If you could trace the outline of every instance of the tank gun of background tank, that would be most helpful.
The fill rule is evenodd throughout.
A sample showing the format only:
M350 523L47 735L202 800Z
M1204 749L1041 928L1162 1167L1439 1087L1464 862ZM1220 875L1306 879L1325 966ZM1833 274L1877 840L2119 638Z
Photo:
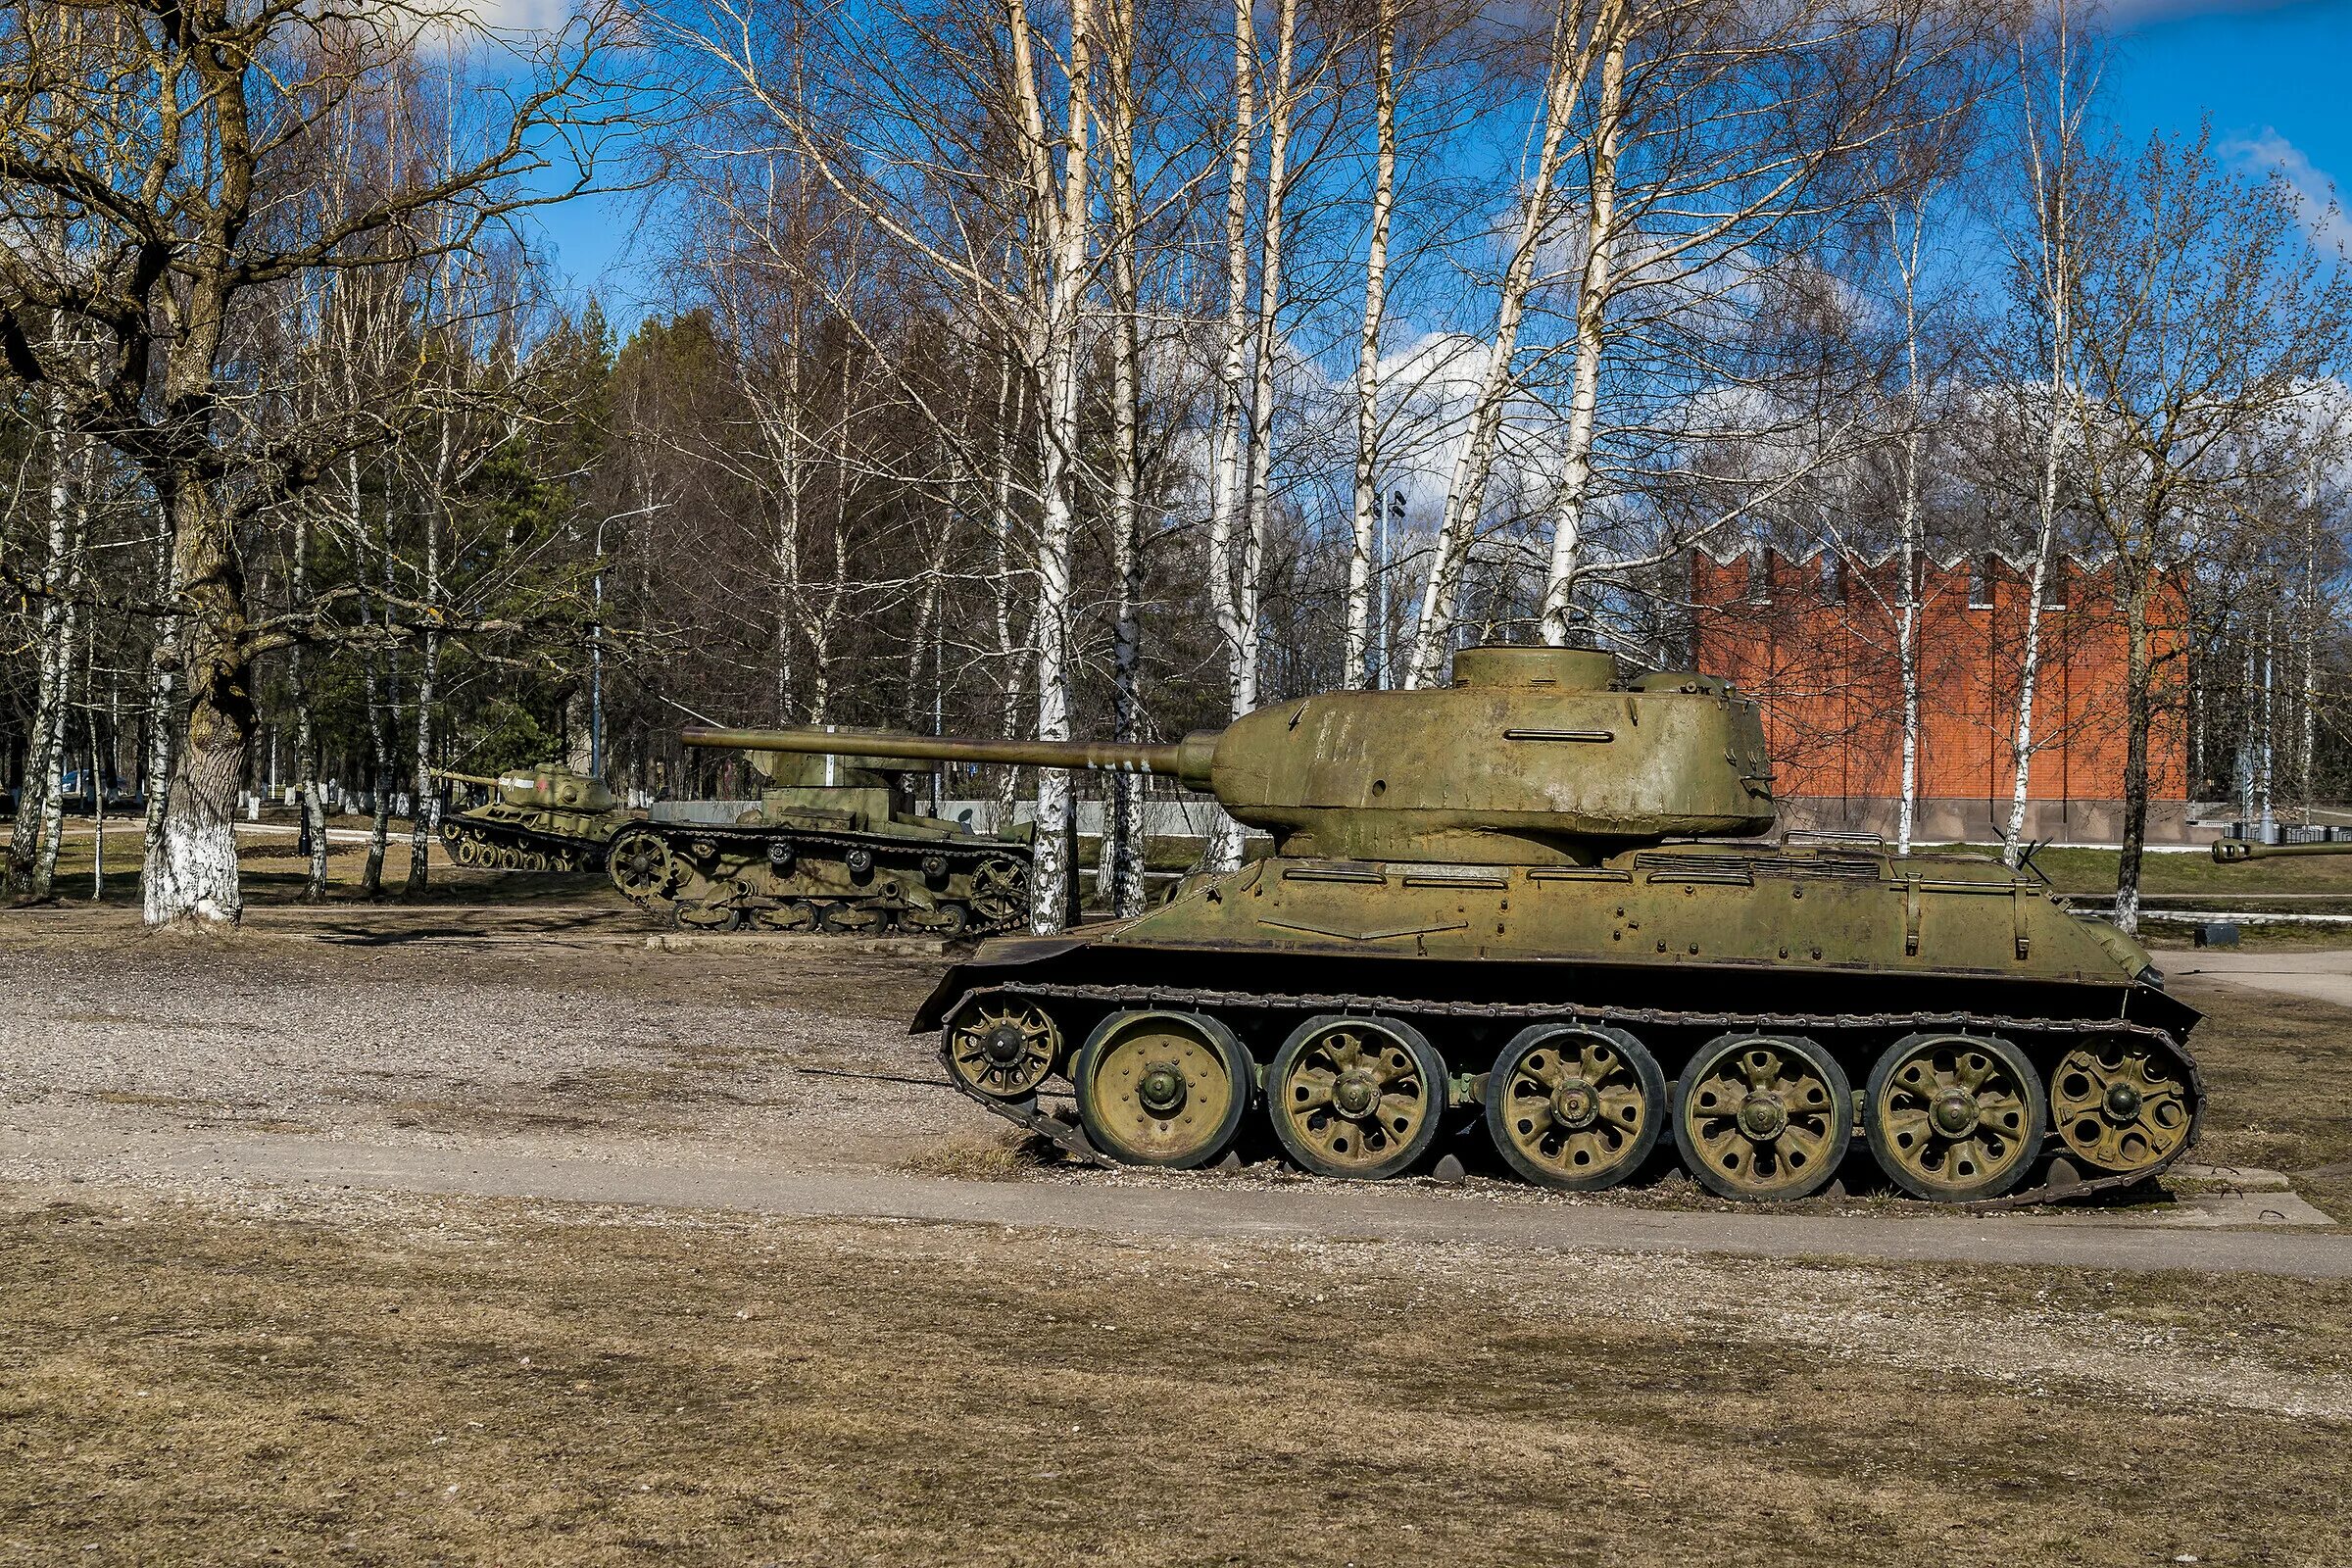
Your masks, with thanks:
M2224 864L2235 864L2258 858L2308 856L2352 855L2352 840L2275 845L2237 838L2217 839L2212 846L2213 859Z

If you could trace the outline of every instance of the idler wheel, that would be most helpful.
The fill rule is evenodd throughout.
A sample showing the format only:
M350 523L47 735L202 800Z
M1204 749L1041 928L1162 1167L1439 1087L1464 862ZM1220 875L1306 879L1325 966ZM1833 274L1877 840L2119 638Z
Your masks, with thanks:
M948 1071L957 1083L988 1098L1013 1100L1032 1096L1052 1072L1061 1050L1062 1034L1053 1018L1037 1004L1015 999L995 998L966 1004L945 1029L943 1051Z
M1027 902L1028 866L1023 862L1006 856L982 861L973 873L971 894L967 902L976 923L986 928L994 928L1016 921L1025 912Z
M1400 1174L1419 1160L1437 1138L1448 1084L1443 1058L1421 1032L1401 1019L1325 1014L1308 1019L1292 1032L1274 1057L1267 1074L1269 1112L1277 1138L1295 1162L1316 1175L1376 1180Z
M1650 1156L1668 1121L1665 1077L1651 1053L1628 1031L1598 1025L1544 1023L1523 1029L1504 1047L1488 1078L1485 1117L1491 1138L1507 1163L1529 1181L1558 1189L1584 1191L1605 1189L1626 1179Z
M2105 1173L2124 1174L2154 1169L2179 1153L2192 1135L2195 1118L2184 1084L2143 1046L2115 1042L2076 1047L2060 1060L2050 1079L2050 1118L2071 1155Z
M675 869L669 851L659 835L644 829L630 829L617 836L608 852L608 869L616 887L628 898L641 902L661 895L672 881Z
M1852 1117L1849 1081L1829 1052L1805 1037L1730 1032L1711 1041L1695 1054L1680 1077L1672 1119L1677 1146L1688 1168L1708 1188L1723 1196L1745 1200L1792 1200L1812 1195L1831 1180L1850 1142Z
M1096 1027L1072 1064L1071 1076L1082 1123L1097 1148L1124 1163L1193 1169L1217 1157L1233 1140L1249 1105L1252 1081L1249 1056L1228 1026L1205 1014L1174 1011L1129 1011L1112 1014Z
M2017 1047L1998 1037L1925 1033L1899 1040L1879 1056L1865 1088L1863 1118L1867 1140L1882 1168L1896 1185L1916 1197L1945 1201L1970 1201L2001 1196L2022 1181L2041 1147L2049 1110L2038 1074Z

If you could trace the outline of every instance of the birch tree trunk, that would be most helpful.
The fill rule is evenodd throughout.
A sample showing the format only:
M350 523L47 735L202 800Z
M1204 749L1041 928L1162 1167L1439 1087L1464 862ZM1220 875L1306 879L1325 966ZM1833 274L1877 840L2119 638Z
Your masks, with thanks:
M2124 815L2114 924L2126 934L2137 934L2149 794L2149 740L2154 711L2153 673L2148 620L2152 585L2149 572L2133 560L2118 559L2115 569L2128 572L2126 715L2127 749L2124 781Z
M1484 506L1513 375L1518 334L1542 243L1547 234L1561 147L1598 46L1619 30L1625 8L1622 0L1602 0L1592 30L1580 40L1572 14L1564 8L1555 25L1547 74L1540 147L1511 253L1498 291L1496 324L1468 421L1467 437L1453 464L1439 530L1437 558L1426 585L1404 684L1416 688L1433 684L1444 667L1456 614L1460 586Z
M1626 32L1621 17L1612 20L1603 54L1592 167L1585 262L1577 300L1575 368L1561 480L1542 607L1542 641L1552 646L1565 646L1570 633L1591 480L1597 404L1597 384L1606 344L1606 314L1615 276L1617 171L1623 137Z
M430 847L435 825L431 801L435 798L434 781L430 776L433 753L433 707L442 635L429 620L421 637L415 732L416 749L410 857L403 894L422 894L428 885ZM445 412L439 419L432 493L425 510L423 599L430 618L441 614L441 523L448 502L453 453L452 417Z
M1110 538L1116 603L1113 627L1113 730L1116 741L1131 744L1141 739L1140 652L1142 580L1142 534L1139 508L1141 454L1141 382L1137 251L1140 215L1136 180L1134 93L1137 39L1135 0L1113 0L1108 54L1110 198L1109 246L1112 340ZM1142 914L1145 902L1144 776L1125 770L1112 772L1097 874L1098 899L1122 919Z
M390 606L384 605L383 638L370 639L363 662L364 693L369 743L369 774L373 799L369 835L362 880L362 895L373 899L382 897L382 872L387 844L389 784L392 774L389 723L384 710L384 664L388 647ZM348 459L348 483L353 532L355 582L363 626L377 624L370 603L369 575L374 566L368 546L371 534L363 513L357 456ZM390 477L387 471L384 531L381 547L387 559L390 551Z
M1397 89L1396 77L1394 0L1377 0L1374 62L1376 149L1356 391L1356 438L1351 515L1351 545L1345 612L1344 682L1350 687L1370 687L1371 673L1374 552L1384 500L1379 487L1379 441L1380 345L1385 315L1390 228L1395 197Z
M309 649L299 640L289 650L289 678L294 706L297 795L302 826L302 840L309 850L303 902L323 902L327 892L328 853L322 795L318 775L319 744L315 709L316 697L309 676ZM312 523L307 507L297 511L289 575L290 600L297 605L309 600L309 561Z
M1038 599L1032 630L1038 690L1037 736L1049 740L1069 739L1069 616L1078 428L1079 310L1084 283L1089 189L1089 92L1093 22L1089 0L1073 5L1067 63L1068 107L1061 142L1062 163L1057 189L1045 126L1025 0L1008 0L1016 97L1024 130L1042 290L1031 299L1030 359L1040 377L1040 517L1035 557ZM1040 768L1032 865L1030 929L1044 935L1063 928L1072 874L1065 837L1070 819L1071 788L1067 771Z
M1922 388L1919 361L1919 326L1916 297L1919 230L1915 223L1908 248L1899 244L1906 363L1905 426L1898 468L1901 587L1898 623L1898 665L1901 688L1901 798L1898 806L1897 854L1909 855L1915 833L1919 779L1922 699L1920 621L1921 489L1920 484ZM1890 229L1895 220L1888 208Z
M142 761L142 783L146 799L142 850L142 917L149 926L167 922L171 913L159 902L157 880L175 756L174 735L179 650L180 620L175 612L158 617L150 652L145 705L145 747ZM159 604L174 605L174 564L168 512L160 522L151 572L153 591Z
M1229 715L1237 720L1259 706L1260 588L1261 563L1270 510L1270 472L1283 260L1284 223L1297 29L1297 0L1278 0L1275 76L1267 97L1268 171L1258 262L1258 297L1254 324L1247 447L1247 486L1243 519L1236 533L1231 591L1232 612L1228 650ZM1244 852L1245 830L1222 810L1214 817L1202 862L1203 869L1222 872L1239 868Z
M2036 237L2043 301L2049 313L2051 343L2045 439L2037 511L2034 563L2032 574L2013 740L2013 771L2010 809L2003 835L2002 861L2013 869L2019 864L2034 747L2034 707L2037 695L2046 588L2055 554L2060 481L2071 388L2069 348L2072 330L2074 217L2070 202L2072 155L2078 122L2067 107L2071 40L2066 3L2062 0L2057 11L2057 51L2053 68L2057 140L2047 161L2033 122L2032 93L2026 93L2028 166L2036 212Z
M7 891L44 900L52 896L46 879L39 875L51 804L62 786L62 742L73 635L67 581L72 551L72 498L62 393L43 399L50 461L45 548L36 637L37 664L35 705L28 731L24 787L19 796L9 851Z
M1242 654L1247 636L1236 535L1241 519L1245 466L1244 386L1249 340L1248 294L1249 256L1248 233L1250 170L1253 160L1255 54L1252 0L1236 0L1233 16L1235 116L1226 181L1226 301L1214 416L1211 494L1207 545L1211 608L1227 662L1230 710L1248 682L1253 696L1253 668L1245 675ZM1213 864L1221 854L1220 839L1213 831L1205 858Z

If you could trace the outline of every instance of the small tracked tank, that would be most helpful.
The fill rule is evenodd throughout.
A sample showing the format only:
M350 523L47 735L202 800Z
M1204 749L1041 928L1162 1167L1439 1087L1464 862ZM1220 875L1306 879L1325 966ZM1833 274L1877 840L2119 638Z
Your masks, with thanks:
M531 768L514 769L493 777L437 769L428 770L433 778L484 788L491 795L487 805L445 815L439 829L449 855L458 864L508 870L548 871L597 870L604 866L608 841L634 816L600 780L555 762Z
M2140 946L1983 857L1895 855L1875 842L1756 842L1776 818L1759 710L1718 679L1668 671L1620 680L1606 654L1510 646L1462 652L1448 689L1323 694L1259 710L1224 730L1158 747L860 738L868 754L1150 770L1212 791L1236 818L1273 834L1274 855L1231 873L1189 877L1168 905L1130 921L987 943L922 1004L913 1027L943 1030L943 1063L957 1089L1095 1159L1183 1168L1213 1162L1254 1126L1305 1170L1332 1177L1396 1177L1481 1130L1502 1163L1534 1183L1602 1189L1672 1158L1714 1192L1743 1200L1797 1200L1827 1186L1858 1143L1902 1192L1954 1203L2052 1198L2144 1181L2175 1161L2196 1137L2202 1088L2184 1044L2199 1014L2172 998ZM1045 1112L1039 1097L1066 1084L1077 1123ZM805 732L774 732L760 744L812 747Z
M683 732L687 746L742 750L764 782L757 805L726 825L653 819L625 828L613 843L609 864L614 884L632 901L687 929L752 929L884 933L895 930L947 937L1000 931L1019 919L1026 906L1030 849L1023 841L978 836L962 825L899 809L899 777L920 766L892 759L840 753L863 740L863 733L824 726L802 732L822 742L820 748L776 749L761 745L762 732L695 728Z

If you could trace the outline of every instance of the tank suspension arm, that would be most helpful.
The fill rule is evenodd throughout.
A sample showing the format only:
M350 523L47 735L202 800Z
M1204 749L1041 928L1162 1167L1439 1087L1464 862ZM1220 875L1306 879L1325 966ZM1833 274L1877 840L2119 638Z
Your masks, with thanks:
M866 757L897 760L963 761L1164 775L1200 788L1207 786L1214 732L1194 735L1175 745L1134 745L1088 741L1004 741L830 729L818 726L773 729L723 729L695 726L681 731L682 743L689 747Z
M2270 845L2247 840L2224 838L2215 841L2212 847L2213 858L2221 863L2235 863L2256 858L2301 856L2352 855L2352 841L2345 841Z

